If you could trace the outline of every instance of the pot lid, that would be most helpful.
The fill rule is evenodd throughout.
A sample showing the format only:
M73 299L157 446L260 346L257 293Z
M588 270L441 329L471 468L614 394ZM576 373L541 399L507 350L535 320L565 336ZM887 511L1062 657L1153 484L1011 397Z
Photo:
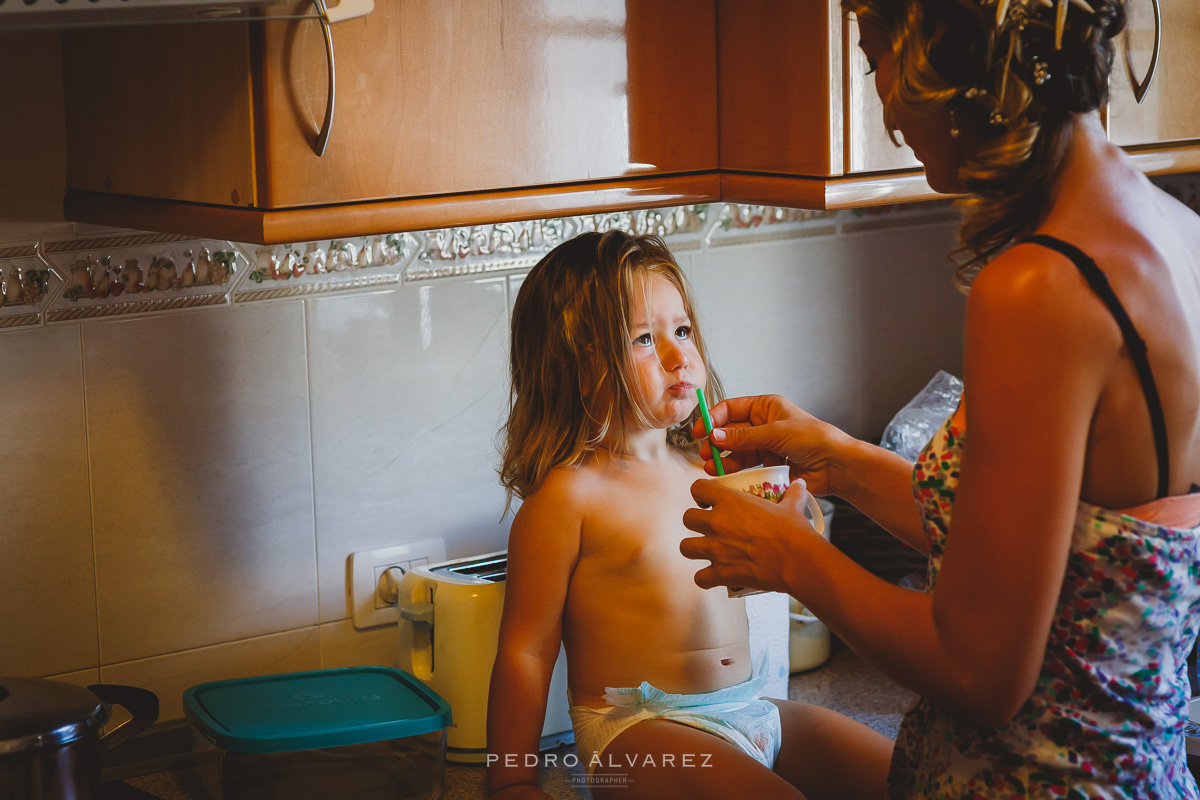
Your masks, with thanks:
M62 745L78 739L107 721L109 711L94 694L87 690L73 685L51 680L13 677L0 677L0 757Z

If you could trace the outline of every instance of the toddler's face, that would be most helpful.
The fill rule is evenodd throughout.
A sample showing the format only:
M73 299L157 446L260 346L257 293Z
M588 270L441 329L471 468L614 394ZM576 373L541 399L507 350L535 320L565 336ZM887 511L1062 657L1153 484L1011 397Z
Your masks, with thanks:
M651 275L636 281L629 314L633 371L644 407L659 428L668 428L687 420L697 405L696 388L705 386L706 370L692 337L692 322L687 313L680 293L670 281L661 276Z

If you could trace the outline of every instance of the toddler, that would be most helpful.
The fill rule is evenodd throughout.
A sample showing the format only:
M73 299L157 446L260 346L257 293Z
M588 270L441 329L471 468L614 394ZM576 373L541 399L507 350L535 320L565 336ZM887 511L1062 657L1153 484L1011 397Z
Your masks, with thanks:
M798 784L813 796L854 796L853 764L838 772L836 744L846 736L879 735L822 708L758 697L767 676L750 659L745 600L729 598L725 589L701 590L693 580L697 566L680 555L683 510L693 506L690 485L706 476L689 431L698 416L697 387L716 403L722 392L709 369L684 274L660 239L615 232L584 234L555 248L527 275L514 305L511 347L512 399L500 476L510 495L523 499L510 531L505 602L488 708L489 790L496 798L547 797L537 789L538 766L527 766L526 754L537 753L551 674L562 642L567 655L570 711L579 752L595 797L801 797ZM601 774L619 783L602 786Z

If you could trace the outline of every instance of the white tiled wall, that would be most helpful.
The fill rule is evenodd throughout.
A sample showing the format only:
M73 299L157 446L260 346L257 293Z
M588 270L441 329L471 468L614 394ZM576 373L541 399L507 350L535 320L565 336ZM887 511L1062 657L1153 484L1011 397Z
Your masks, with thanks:
M380 293L277 301L0 333L0 487L4 501L0 538L0 674L58 675L143 685L161 694L165 719L179 715L181 690L197 682L241 675L372 663L395 664L393 627L358 633L348 621L345 560L351 551L441 535L452 558L504 547L508 522L499 519L505 497L496 480L495 438L507 400L506 349L509 297L504 276L418 282ZM780 392L858 435L877 436L890 416L940 368L960 372L963 299L950 286L954 225L942 224L708 248L679 254L694 284L712 356L731 393Z
M507 398L506 361L507 311L504 277L476 280L436 281L373 295L314 299L307 303L307 335L309 368L321 622L333 622L348 617L345 558L349 552L438 536L446 539L448 559L500 548L506 528L499 526L504 497L497 482L495 439Z
M710 249L690 256L693 282L711 358L730 396L778 392L817 416L859 436L877 437L896 410L905 404L940 368L960 374L964 297L950 285L954 267L945 256L955 245L957 227L943 224L881 229L867 232Z
M82 326L101 664L112 664L317 624L313 498L303 307L298 304L264 304Z
M3 493L3 510L0 514L0 674L35 674L66 673L96 666L99 662L91 507L83 397L84 388L80 328L65 328L10 332L0 344L0 489Z

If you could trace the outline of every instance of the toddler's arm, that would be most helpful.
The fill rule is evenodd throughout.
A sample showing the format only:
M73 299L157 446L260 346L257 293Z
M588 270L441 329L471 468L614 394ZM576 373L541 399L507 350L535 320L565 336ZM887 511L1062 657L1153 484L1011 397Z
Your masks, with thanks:
M538 780L539 746L551 676L560 646L563 610L570 579L579 555L582 516L577 501L571 495L569 477L556 472L532 495L526 499L514 520L510 534L505 598L497 656L492 672L488 705L488 791L493 794L509 787L524 786L535 793Z

